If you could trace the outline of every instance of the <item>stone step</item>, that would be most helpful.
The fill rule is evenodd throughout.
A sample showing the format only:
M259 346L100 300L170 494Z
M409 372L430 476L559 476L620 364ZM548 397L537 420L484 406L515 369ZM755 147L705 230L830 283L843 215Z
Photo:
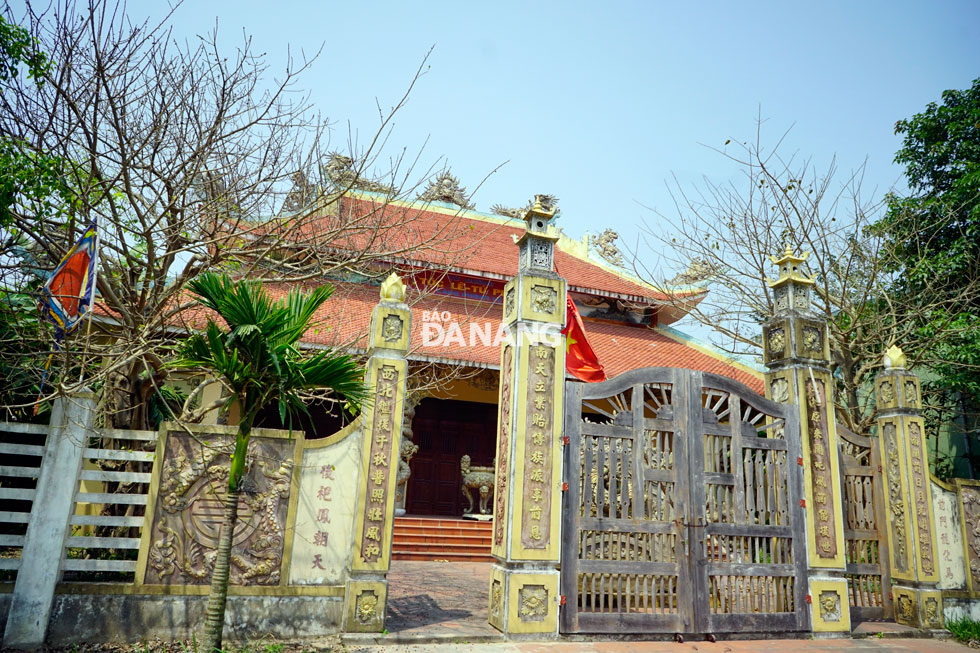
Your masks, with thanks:
M448 551L429 552L413 551L400 551L392 550L392 560L421 561L437 561L444 560L450 562L494 562L494 558L488 554Z
M394 540L396 547L400 544L406 545L415 544L444 543L442 544L471 544L490 547L491 535L472 535L453 533L432 533L416 534L400 533L396 530L394 534Z
M392 559L401 560L431 561L438 560L487 562L493 560L490 554L493 532L493 523L471 520L412 517L397 517L394 524L394 535L392 545Z

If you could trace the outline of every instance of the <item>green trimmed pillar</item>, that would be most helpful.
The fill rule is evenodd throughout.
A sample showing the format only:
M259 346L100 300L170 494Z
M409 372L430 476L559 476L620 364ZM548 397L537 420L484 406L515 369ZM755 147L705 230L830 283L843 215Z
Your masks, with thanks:
M369 358L366 365L365 380L371 399L364 407L358 494L355 509L353 547L349 564L349 578L345 587L344 628L345 632L383 632L387 593L387 574L390 564L396 487L401 434L407 383L407 363L405 358L410 342L411 312L405 301L405 285L397 275L391 274L381 286L381 301L373 310L370 331Z
M851 629L847 586L843 507L834 401L834 384L830 370L829 334L826 320L811 309L811 301L815 281L802 272L806 254L798 256L788 246L782 256L770 258L779 268L780 278L769 283L774 296L774 315L763 327L764 361L769 371L765 374L767 398L800 406L805 506L791 508L806 511L806 540L811 626L815 633L849 633Z
M565 352L560 333L566 313L566 282L554 272L554 251L558 236L549 224L556 212L541 205L540 195L525 216L526 232L517 243L520 250L517 276L505 286L503 318L510 335L502 346L498 413L492 553L495 559L490 579L489 624L507 634L530 634L557 636L559 600L558 577L561 505L561 441Z
M907 625L922 628L942 628L942 596L937 587L939 574L924 424L921 415L921 390L918 378L906 370L906 357L898 347L892 346L884 354L884 370L875 381L878 412L877 424L885 487L885 505L895 621Z

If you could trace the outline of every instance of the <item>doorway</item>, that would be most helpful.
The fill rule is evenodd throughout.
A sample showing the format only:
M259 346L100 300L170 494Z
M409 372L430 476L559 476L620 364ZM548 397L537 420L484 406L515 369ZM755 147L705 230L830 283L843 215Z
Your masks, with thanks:
M419 450L411 461L412 474L408 482L406 501L406 512L412 515L460 517L468 504L462 494L460 460L465 454L470 456L472 466L492 466L496 435L497 405L493 404L426 398L418 406L412 423L413 439Z

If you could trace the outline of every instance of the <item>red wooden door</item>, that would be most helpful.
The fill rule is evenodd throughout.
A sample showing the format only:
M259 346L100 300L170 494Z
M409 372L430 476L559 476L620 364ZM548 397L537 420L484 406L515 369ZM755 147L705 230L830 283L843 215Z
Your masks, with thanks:
M413 439L420 449L411 461L412 474L408 484L406 509L409 514L422 515L461 516L468 504L461 491L460 459L464 455L470 455L473 466L490 466L493 462L497 414L496 405L449 400L425 399L418 406L413 422Z

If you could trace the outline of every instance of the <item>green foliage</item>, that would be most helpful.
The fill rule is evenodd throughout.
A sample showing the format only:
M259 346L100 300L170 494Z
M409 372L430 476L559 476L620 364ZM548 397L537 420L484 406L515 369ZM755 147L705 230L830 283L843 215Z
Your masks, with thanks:
M907 197L890 196L887 216L873 227L894 246L899 255L890 272L895 275L894 291L897 301L912 306L917 305L913 298L929 294L930 308L925 311L908 311L919 340L930 344L914 354L938 374L937 384L948 390L961 393L965 406L980 406L980 235L980 81L980 77L966 90L947 90L942 95L942 104L929 103L923 112L896 123L895 132L904 136L903 144L894 160L904 165L910 193Z
M154 392L147 398L147 420L152 430L157 430L164 421L177 419L188 395L179 389L169 385L156 387Z
M958 641L968 644L980 642L980 622L964 617L960 619L946 621L946 627Z
M356 361L349 356L329 350L320 350L310 355L301 354L296 344L311 325L315 312L332 294L332 286L321 286L307 294L295 290L279 301L273 301L260 283L242 280L234 282L226 276L209 273L193 279L188 285L201 304L218 314L228 327L226 332L210 317L203 333L197 333L186 339L181 349L181 358L173 364L179 367L208 370L223 378L242 406L242 423L250 428L255 415L267 404L276 402L282 422L291 424L294 417L309 414L301 393L306 390L329 389L346 399L354 411L365 396L361 370Z
M44 332L36 306L36 299L31 293L0 291L0 405L11 406L29 404L35 400L40 389L39 385L43 372L41 366L44 362L34 352L46 350L49 346L44 340ZM4 418L19 421L30 418L34 408L10 408Z
M46 54L38 49L36 40L32 38L27 30L20 26L9 22L0 15L0 82L4 82L18 76L20 65L26 66L28 77L41 84L44 76L49 72L51 65Z

